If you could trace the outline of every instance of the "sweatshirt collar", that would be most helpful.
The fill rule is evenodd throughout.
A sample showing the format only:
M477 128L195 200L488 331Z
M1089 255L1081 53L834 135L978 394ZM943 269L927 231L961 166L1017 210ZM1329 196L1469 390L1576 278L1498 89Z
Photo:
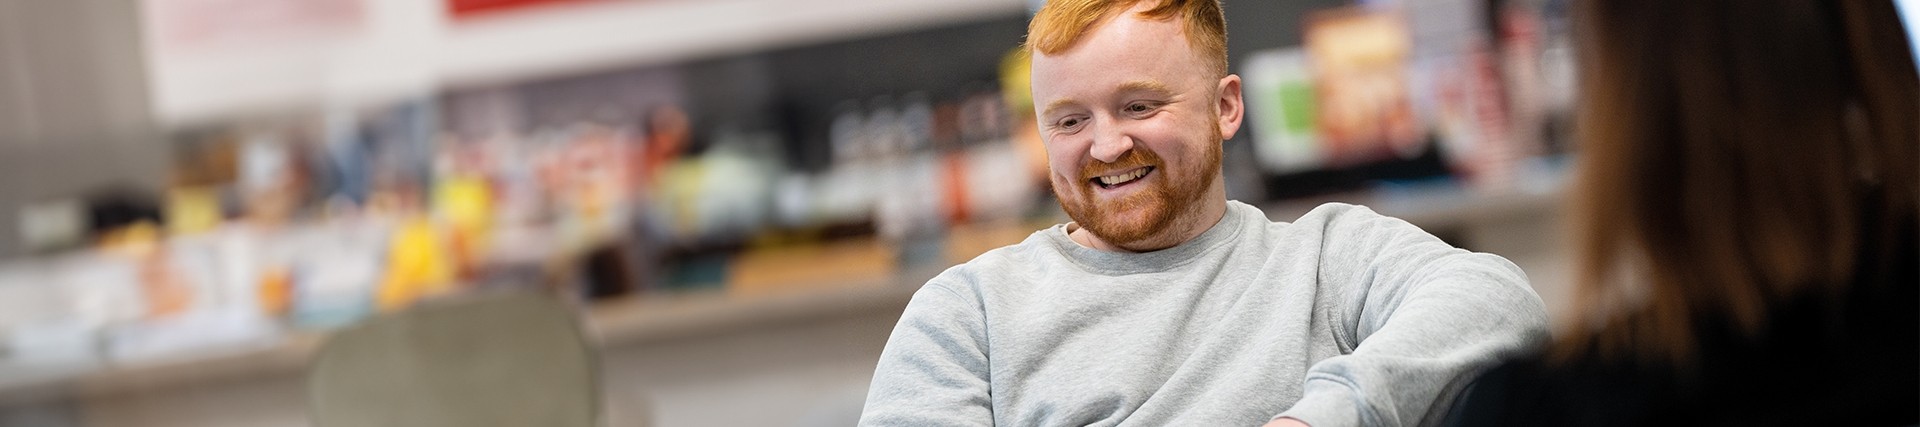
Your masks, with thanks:
M1226 212L1218 222L1197 237L1173 247L1144 253L1111 252L1085 247L1072 240L1068 233L1068 224L1059 224L1045 231L1046 240L1056 248L1062 255L1088 271L1097 273L1119 275L1157 272L1170 270L1195 260L1207 251L1235 239L1246 222L1252 217L1264 218L1258 209L1237 201L1228 200Z

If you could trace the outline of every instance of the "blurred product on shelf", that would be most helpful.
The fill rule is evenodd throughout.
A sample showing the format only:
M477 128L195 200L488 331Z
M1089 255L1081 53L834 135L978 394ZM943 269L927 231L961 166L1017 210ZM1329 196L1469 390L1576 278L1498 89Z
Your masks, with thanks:
M1046 175L1048 168L1044 143L1040 135L1034 108L1031 89L1031 59L1027 50L1023 48L1014 48L1002 56L999 71L999 81L1004 106L1011 112L1009 118L1012 122L1009 127L1011 133L1009 137L1023 162L1027 174L1033 179L1043 183L1047 180Z
M1394 156L1409 158L1418 155L1425 141L1413 113L1409 92L1407 60L1412 42L1403 19L1393 13L1355 7L1326 10L1309 15L1304 36L1305 49L1314 81L1315 117L1320 129L1319 140L1323 142L1322 161L1329 166L1345 166Z
M1311 69L1308 65L1306 52L1299 48L1285 48L1256 52L1241 64L1241 73L1245 81L1247 100L1251 114L1248 118L1256 135L1255 144L1261 167L1275 173L1287 173L1311 169L1319 166L1324 156L1317 129Z
M453 279L452 257L444 247L446 242L445 235L423 214L414 212L410 209L402 209L405 216L387 245L388 258L385 263L385 272L379 281L375 304L382 311L397 311L425 298L449 293Z

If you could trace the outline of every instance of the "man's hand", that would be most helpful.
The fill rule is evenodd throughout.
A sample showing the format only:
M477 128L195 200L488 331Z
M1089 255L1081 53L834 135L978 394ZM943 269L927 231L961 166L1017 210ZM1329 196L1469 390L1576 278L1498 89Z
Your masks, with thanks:
M1294 418L1279 418L1281 419L1276 419L1264 425L1264 427L1311 427L1307 424Z

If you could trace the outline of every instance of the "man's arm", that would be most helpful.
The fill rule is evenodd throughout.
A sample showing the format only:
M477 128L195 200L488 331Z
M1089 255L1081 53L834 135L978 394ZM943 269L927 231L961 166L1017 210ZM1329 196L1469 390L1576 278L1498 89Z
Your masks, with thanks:
M1443 399L1453 395L1477 372L1499 361L1501 357L1545 343L1547 336L1544 306L1518 267L1498 256L1456 249L1408 223L1355 206L1331 205L1320 208L1337 210L1326 218L1319 277L1322 292L1330 294L1320 303L1333 315L1335 334L1352 352L1317 362L1307 372L1302 399L1275 420L1296 419L1314 427L1413 425L1438 421Z
M993 426L989 388L985 324L979 303L937 283L938 277L917 292L909 303L881 355L859 426Z

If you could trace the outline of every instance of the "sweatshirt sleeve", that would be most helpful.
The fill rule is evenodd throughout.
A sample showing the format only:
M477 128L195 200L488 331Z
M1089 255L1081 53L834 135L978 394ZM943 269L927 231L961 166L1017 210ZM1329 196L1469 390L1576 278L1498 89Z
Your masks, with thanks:
M1539 346L1547 340L1545 307L1518 267L1499 256L1456 249L1405 221L1376 214L1367 208L1348 205L1327 205L1336 212L1326 216L1319 270L1321 312L1329 313L1334 335L1349 352L1314 363L1306 374L1302 398L1294 406L1275 417L1294 417L1314 427L1369 426L1406 426L1432 424L1443 418L1444 403L1477 373L1513 353Z
M945 286L936 278L913 296L890 337L880 357L859 426L993 426L989 386L984 315L976 298L967 298Z

